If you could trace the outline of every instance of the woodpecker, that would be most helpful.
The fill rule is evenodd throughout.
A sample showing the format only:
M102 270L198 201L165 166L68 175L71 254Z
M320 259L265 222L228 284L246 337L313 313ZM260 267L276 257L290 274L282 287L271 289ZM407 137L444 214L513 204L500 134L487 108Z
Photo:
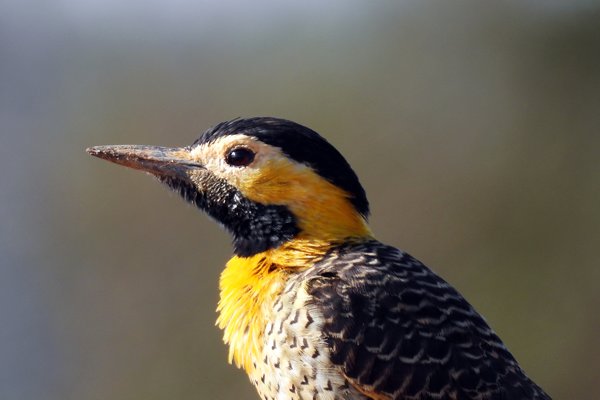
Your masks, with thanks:
M551 398L528 377L497 335L459 292L419 261L403 251L377 241L368 226L369 204L360 180L340 152L313 130L288 120L266 117L228 120L207 130L190 146L176 148L130 145L98 146L87 149L90 155L152 174L226 228L233 237L233 254L221 275L217 325L224 331L224 341L229 347L229 362L245 370L262 399L316 399L507 400Z

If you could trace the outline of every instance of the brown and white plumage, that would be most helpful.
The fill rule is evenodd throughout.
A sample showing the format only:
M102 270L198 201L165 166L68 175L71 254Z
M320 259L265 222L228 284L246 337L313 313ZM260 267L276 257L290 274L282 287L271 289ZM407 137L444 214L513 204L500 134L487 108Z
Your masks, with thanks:
M368 201L356 175L338 151L314 131L290 121L273 118L252 118L229 121L208 130L191 146L173 149L143 146L102 146L89 149L90 154L130 167L149 172L210 215L232 233L235 254L222 273L218 324L230 349L229 360L245 370L263 399L321 399L492 400L549 399L548 395L527 377L505 346L484 320L456 290L421 263L404 252L376 241L367 225Z
M351 383L362 392L385 398L404 399L547 399L547 395L525 375L514 358L486 322L456 290L421 263L406 253L375 241L342 245L315 267L315 275L308 291L312 297L311 301L324 316L323 332L329 344L331 361Z

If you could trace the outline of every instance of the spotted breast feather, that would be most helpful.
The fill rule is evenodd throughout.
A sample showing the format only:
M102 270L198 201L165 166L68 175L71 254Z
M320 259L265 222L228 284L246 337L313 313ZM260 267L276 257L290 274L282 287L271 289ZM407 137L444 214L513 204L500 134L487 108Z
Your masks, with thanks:
M549 399L548 395L527 377L499 338L466 300L446 282L410 255L375 241L345 244L335 249L315 267L308 284L308 292L313 306L319 309L324 317L323 334L330 348L331 360L354 387L368 398L379 399L451 399L455 400L476 399Z

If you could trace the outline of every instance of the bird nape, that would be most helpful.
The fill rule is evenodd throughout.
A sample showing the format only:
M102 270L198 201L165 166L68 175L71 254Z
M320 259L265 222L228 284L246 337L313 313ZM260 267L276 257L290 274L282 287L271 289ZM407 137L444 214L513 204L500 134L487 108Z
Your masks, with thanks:
M365 192L353 170L341 154L321 136L308 128L284 119L260 117L234 120L218 124L204 133L190 146L177 148L125 145L91 147L87 150L91 155L132 168L149 172L225 227L232 234L234 254L221 274L218 324L229 347L229 360L245 370L263 399L457 399L505 400L520 399L549 399L548 395L527 376L499 338L475 310L455 289L420 262L403 251L376 241L367 225L369 206Z

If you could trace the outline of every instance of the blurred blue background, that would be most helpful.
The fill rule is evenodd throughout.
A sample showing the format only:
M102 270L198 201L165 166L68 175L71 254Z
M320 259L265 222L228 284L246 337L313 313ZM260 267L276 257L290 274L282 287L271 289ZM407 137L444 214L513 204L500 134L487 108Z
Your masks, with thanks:
M9 1L0 3L0 322L0 399L258 399L243 373L226 364L226 349L215 326L218 276L231 251L227 235L212 222L146 176L90 158L83 150L90 145L136 143L174 146L190 144L206 127L239 116L271 115L292 119L319 131L340 149L357 171L370 196L373 230L382 241L401 247L421 259L459 289L491 323L531 377L557 399L597 399L600 395L598 384L600 365L600 258L600 1L415 1L169 1L64 0L50 1Z

